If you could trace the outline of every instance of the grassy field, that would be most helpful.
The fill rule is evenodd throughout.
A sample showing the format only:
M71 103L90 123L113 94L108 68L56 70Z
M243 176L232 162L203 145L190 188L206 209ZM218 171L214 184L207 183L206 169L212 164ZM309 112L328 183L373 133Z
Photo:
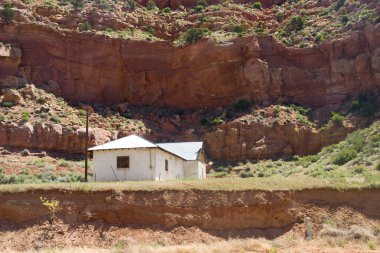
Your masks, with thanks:
M91 182L85 183L81 182L67 183L18 184L14 184L0 185L0 192L4 193L11 192L22 192L38 190L62 190L85 191L104 191L108 190L121 191L145 191L168 190L195 190L218 191L229 191L260 190L272 191L281 190L294 190L326 188L341 190L349 189L380 188L380 180L377 178L361 181L350 178L342 178L322 179L314 178L302 175L286 178L279 176L275 176L267 178L212 178L204 180L184 180L162 181L157 182L153 181L138 181L116 182Z

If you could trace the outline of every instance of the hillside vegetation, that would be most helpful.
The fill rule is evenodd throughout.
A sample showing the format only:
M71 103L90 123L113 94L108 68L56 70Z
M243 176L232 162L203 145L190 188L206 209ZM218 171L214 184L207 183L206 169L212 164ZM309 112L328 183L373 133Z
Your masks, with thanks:
M22 2L10 1L3 4L4 9L2 15L3 21L8 22L14 20L36 22L41 20L40 24L64 31L71 31L91 33L115 38L156 41L165 40L170 41L179 46L192 43L204 37L210 37L220 44L238 37L255 34L260 36L269 35L275 37L278 41L288 46L305 47L318 44L329 38L338 38L346 35L369 24L375 24L380 22L379 14L376 10L376 1L345 0L331 1L314 0L310 1L296 0L289 0L277 5L263 6L259 1L240 4L227 0L220 0L211 4L204 0L199 0L195 3L184 1L182 5L170 2L150 0L143 4L134 0L123 1L117 0L77 0L73 1L63 0L22 0Z
M221 165L215 164L213 169L210 175L216 177L237 177L248 178L252 177L259 178L276 178L309 177L328 181L332 179L331 183L336 180L344 182L348 184L365 182L370 184L377 185L380 183L380 122L376 121L370 127L350 133L345 140L339 143L324 148L318 154L304 157L294 156L286 160L263 160L256 163L249 162L236 164L231 164L227 163Z

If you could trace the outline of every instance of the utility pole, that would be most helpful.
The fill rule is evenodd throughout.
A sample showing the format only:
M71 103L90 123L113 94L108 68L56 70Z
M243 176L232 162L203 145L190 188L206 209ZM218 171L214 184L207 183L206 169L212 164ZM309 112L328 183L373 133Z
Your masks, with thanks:
M89 120L89 111L87 107L86 110L86 131L85 148L85 182L88 182L88 136Z

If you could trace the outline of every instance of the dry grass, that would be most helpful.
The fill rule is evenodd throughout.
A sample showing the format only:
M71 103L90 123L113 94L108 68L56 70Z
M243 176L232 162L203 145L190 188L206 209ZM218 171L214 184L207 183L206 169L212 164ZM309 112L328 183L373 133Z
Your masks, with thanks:
M318 179L300 175L288 178L280 177L258 178L225 178L217 179L217 178L202 180L184 180L162 181L136 181L114 182L65 183L24 184L0 185L0 192L22 192L38 190L65 190L88 191L104 191L108 190L121 191L145 191L168 190L195 190L220 191L264 190L266 191L285 190L293 190L314 189L327 188L340 190L351 189L376 188L380 188L380 182L349 182L346 178L326 179Z
M138 244L129 246L127 245L121 245L115 246L111 249L91 248L84 247L82 248L48 249L37 251L32 250L27 252L33 253L37 252L44 253L95 253L112 252L119 253L123 252L134 253L233 253L247 252L256 253L276 253L285 252L289 253L302 252L321 252L321 248L326 253L360 252L379 252L372 250L368 251L368 245L360 242L352 242L346 241L342 244L339 240L329 239L317 239L310 241L305 240L302 238L296 238L290 241L287 237L280 240L271 241L264 239L235 239L211 243L199 243L180 245L163 246L159 245L154 245ZM17 251L4 251L7 253L13 253Z

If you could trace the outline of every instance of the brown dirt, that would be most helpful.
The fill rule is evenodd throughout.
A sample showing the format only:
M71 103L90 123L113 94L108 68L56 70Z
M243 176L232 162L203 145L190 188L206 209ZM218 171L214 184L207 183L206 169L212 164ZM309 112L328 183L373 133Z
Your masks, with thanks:
M339 228L349 228L354 224L373 230L380 227L380 189L350 190L341 192L333 190L321 190L306 190L293 192L285 191L275 191L271 192L259 191L226 192L204 191L134 191L116 192L112 191L74 192L69 190L53 191L40 191L17 193L5 193L1 194L0 213L0 246L10 249L25 250L31 247L37 249L49 247L84 247L109 248L123 240L130 244L138 243L143 244L172 245L194 243L210 243L233 238L251 238L264 237L271 240L292 237L303 237L305 229L304 222L307 216L312 218L315 236L327 220L333 221ZM51 225L48 221L50 217L49 211L42 204L40 197L59 200L63 209L57 215L58 219Z

